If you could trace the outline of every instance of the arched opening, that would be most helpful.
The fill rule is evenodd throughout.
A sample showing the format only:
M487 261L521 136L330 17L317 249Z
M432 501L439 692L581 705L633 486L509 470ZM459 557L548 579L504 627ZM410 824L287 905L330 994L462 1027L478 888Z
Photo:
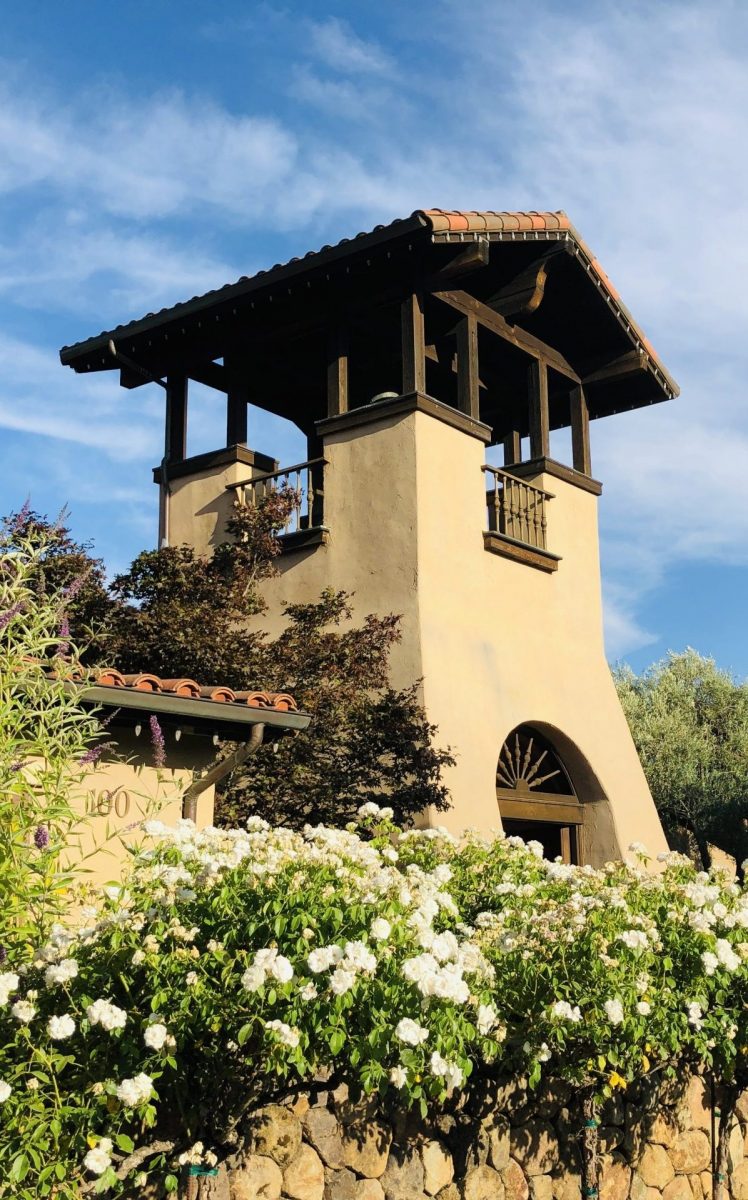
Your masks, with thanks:
M549 737L534 726L525 724L515 727L502 745L497 764L496 785L498 804L504 830L507 834L542 843L545 857L552 860L560 857L564 863L582 863L585 858L582 828L584 824L584 809L566 765Z

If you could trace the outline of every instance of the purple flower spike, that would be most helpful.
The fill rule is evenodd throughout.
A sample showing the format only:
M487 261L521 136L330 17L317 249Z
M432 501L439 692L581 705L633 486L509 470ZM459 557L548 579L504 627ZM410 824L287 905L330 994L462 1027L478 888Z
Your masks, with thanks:
M164 736L157 718L155 715L151 715L149 720L154 757L155 767L160 768L164 766L166 762L166 749Z
M19 533L25 526L31 511L30 500L28 497L22 507L11 522L9 531L11 535Z
M88 748L81 757L79 761L81 765L91 765L96 763L100 757L104 748L104 744L97 744Z
M68 656L70 651L70 628L67 616L64 616L61 622L58 635L60 640L57 650L58 655L64 658Z
M36 829L34 835L34 843L37 849L42 850L47 848L49 844L50 838L48 827L40 824Z
M12 619L23 611L24 604L21 600L9 609L0 614L0 631L6 628Z
M87 572L70 581L72 582L64 588L62 594L65 600L68 602L74 599L82 587L86 580Z

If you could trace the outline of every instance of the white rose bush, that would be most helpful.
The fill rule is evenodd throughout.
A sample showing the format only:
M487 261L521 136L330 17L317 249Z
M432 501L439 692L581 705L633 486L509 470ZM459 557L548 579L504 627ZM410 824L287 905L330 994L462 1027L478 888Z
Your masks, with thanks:
M455 1103L475 1081L488 1076L524 1076L533 1088L546 1079L563 1079L583 1093L603 1098L645 1076L704 1066L726 1081L745 1073L748 1036L748 894L724 876L699 874L687 860L673 853L653 872L643 852L599 870L544 861L536 846L511 838L452 837L442 830L402 831L368 806L357 829L308 828L301 834L254 819L241 831L147 824L148 847L138 854L127 879L68 928L58 923L28 961L4 964L0 977L0 1179L0 1196L126 1194L134 1179L159 1178L174 1191L184 1163L211 1164L235 1146L244 1113L330 1075L391 1105L428 1109Z
M207 1172L240 1145L245 1117L260 1105L292 1095L322 1078L380 1098L382 1105L421 1111L459 1104L481 1080L514 1076L533 1088L558 1079L571 1086L593 1126L596 1103L646 1077L679 1077L688 1068L705 1069L722 1085L748 1084L748 893L718 872L702 873L675 853L651 864L643 847L632 847L627 860L595 870L544 861L538 844L468 834L458 841L444 830L403 831L393 824L391 811L364 804L354 828L308 827L302 834L252 819L244 829L196 829L189 821L170 828L148 821L123 883L81 900L72 871L60 867L60 854L78 827L67 795L96 750L96 724L67 685L73 653L65 643L64 596L44 598L30 584L36 548L0 554L0 1198L139 1196L147 1184L175 1193L183 1173Z

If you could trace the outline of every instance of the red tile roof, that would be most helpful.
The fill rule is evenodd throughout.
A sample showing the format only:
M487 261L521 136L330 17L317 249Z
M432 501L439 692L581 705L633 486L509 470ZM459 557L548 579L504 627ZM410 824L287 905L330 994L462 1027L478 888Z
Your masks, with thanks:
M98 671L92 681L94 685L162 694L169 694L192 699L208 699L213 701L281 712L298 711L297 703L290 694L264 691L234 690L225 686L204 686L189 678L164 679L149 673L123 674L113 668L105 668Z

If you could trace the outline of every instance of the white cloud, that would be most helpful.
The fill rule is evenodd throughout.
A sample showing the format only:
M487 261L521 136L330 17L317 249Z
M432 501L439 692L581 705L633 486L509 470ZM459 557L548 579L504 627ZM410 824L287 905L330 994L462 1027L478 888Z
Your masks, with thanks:
M392 60L376 43L362 39L347 24L332 17L322 22L309 21L310 45L311 52L329 67L346 74L372 73L377 74L385 73L392 69Z
M62 369L55 354L0 333L0 427L44 438L52 438L103 451L107 457L123 463L154 454L158 444L154 417L148 412L149 398L136 392L128 393L123 401L110 375L97 378L75 376L72 371Z

